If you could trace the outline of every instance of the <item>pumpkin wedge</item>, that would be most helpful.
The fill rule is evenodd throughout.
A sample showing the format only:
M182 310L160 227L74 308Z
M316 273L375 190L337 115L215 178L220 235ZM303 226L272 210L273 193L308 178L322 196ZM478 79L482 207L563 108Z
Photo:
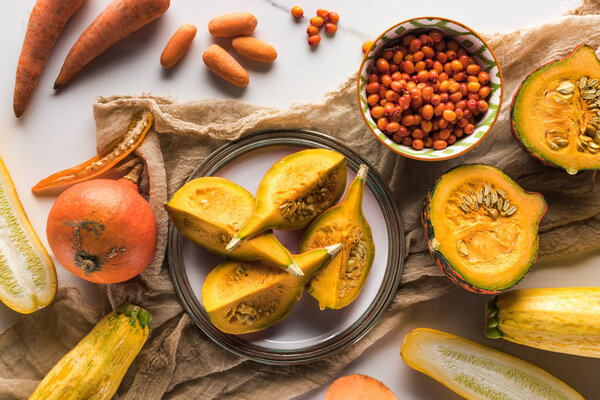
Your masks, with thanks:
M536 259L538 250L538 226L548 207L541 194L525 191L507 175L495 167L480 164L458 166L452 169L438 179L429 191L424 204L421 217L430 252L440 268L452 282L467 290L478 293L498 293L513 286L526 276Z
M233 250L242 241L269 229L288 230L295 230L304 228L318 215L339 200L346 184L346 161L343 155L334 151L326 149L308 149L286 156L271 167L264 176L259 185L256 196L256 203L253 211L227 246L227 251Z
M324 248L314 250L294 256L295 262L303 272L303 276L296 277L263 262L253 262L227 261L219 265L209 273L202 287L202 302L212 324L223 332L234 334L243 334L265 329L284 319L291 311L293 307L300 299L307 281L312 276L339 252L341 243Z
M557 352L596 358L600 358L600 287L585 287L581 288L559 288L523 289L502 293L489 302L486 308L486 336L493 339L500 338L531 347Z
M297 276L301 276L302 272L295 264L291 254L276 238L271 231L265 232L243 242L231 252L227 252L225 248L241 225L251 214L255 201L254 196L242 187L224 178L208 176L195 179L182 186L164 206L167 211L173 224L183 236L200 246L213 253L236 260L249 261L262 259L284 269Z
M410 367L431 377L466 399L475 400L517 399L522 400L585 400L580 394L564 383L547 372L523 360L456 336L432 329L420 328L412 331L403 340L401 352L402 358Z
M366 375L358 374L353 374L339 378L331 384L326 393L324 400L385 400L399 400L396 396L390 389L377 379Z
M52 260L33 229L19 199L11 178L4 164L0 158L0 300L6 305L15 311L25 314L31 313L51 303L55 296L57 287L56 271Z
M367 165L361 165L355 178L350 184L346 194L341 203L327 210L314 221L307 229L302 239L299 249L305 251L337 243L343 243L343 249L325 268L317 273L309 282L307 292L317 300L321 309L329 308L338 309L346 306L356 299L366 281L374 259L375 249L370 226L364 217L362 210L363 193L368 170Z
M547 164L564 169L570 174L576 174L579 170L600 169L600 62L596 56L594 49L586 45L580 45L567 58L543 65L528 75L519 87L513 99L511 113L512 129L514 136L531 155Z
M28 400L110 400L116 392L127 370L147 340L151 316L144 308L125 303L120 307L106 316L70 351L52 368L40 383Z
M37 195L44 195L57 194L69 187L77 183L100 177L105 174L123 160L130 154L141 144L145 137L153 122L153 115L147 111L141 111L132 120L123 135L111 143L106 149L96 156L76 166L55 173L40 181L32 188L32 192Z

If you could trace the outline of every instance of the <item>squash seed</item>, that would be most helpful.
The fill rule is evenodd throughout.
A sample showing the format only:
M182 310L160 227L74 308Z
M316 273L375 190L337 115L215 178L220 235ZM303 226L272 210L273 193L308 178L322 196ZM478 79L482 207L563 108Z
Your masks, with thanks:
M501 189L497 189L497 193L503 198L506 198L507 196L505 192Z
M556 91L562 94L567 95L572 94L574 91L574 85L572 82L568 81L564 81L557 87Z
M507 212L506 210L506 214L509 216L511 216L517 211L517 207L516 206L512 206Z
M466 257L468 256L468 249L466 244L463 240L459 240L457 243L457 249L460 254Z
M579 82L579 88L580 90L584 89L587 83L587 77L583 76Z

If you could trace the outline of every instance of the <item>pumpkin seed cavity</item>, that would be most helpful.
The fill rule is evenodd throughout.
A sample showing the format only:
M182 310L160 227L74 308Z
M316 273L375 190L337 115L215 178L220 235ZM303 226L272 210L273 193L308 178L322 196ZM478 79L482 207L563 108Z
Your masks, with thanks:
M281 216L287 221L292 223L296 223L303 221L311 220L327 208L330 204L329 198L336 188L337 184L337 170L327 176L320 179L316 186L316 189L310 193L294 200L288 200L282 203L279 207Z
M600 84L598 79L590 79L584 76L578 82L572 82L568 80L563 81L553 90L547 92L544 107L544 123L546 146L553 151L561 151L573 143L579 152L592 155L600 153Z

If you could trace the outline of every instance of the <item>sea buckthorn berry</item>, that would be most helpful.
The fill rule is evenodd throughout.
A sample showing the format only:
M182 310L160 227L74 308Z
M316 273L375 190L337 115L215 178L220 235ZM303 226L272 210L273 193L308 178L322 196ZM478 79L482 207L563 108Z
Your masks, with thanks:
M396 72L392 74L391 77L393 81L398 81L402 80L402 74L400 72Z
M439 74L438 79L439 81L448 80L449 78L448 74L444 72L440 73Z
M372 94L374 94L379 92L381 88L381 84L378 82L372 82L367 85L366 88L367 93Z
M464 118L470 119L473 115L473 111L469 109L465 109L467 110L464 110Z
M400 123L406 127L408 127L414 125L414 116L411 114L407 114L409 115L405 115L402 119L402 122Z
M421 41L422 45L433 44L433 42L429 35L424 33L419 36L419 40Z
M458 72L453 74L453 79L458 82L463 82L466 80L467 76L465 72L463 71Z
M403 86L401 82L399 81L392 81L390 85L390 88L395 91L398 92L404 91L403 90Z
M388 49L388 50L383 51L382 56L384 58L389 61L393 56L394 52L393 51Z
M462 128L455 128L453 132L453 134L456 138L460 138L464 136L464 132Z
M479 100L477 103L477 110L481 112L485 112L488 110L488 106L489 107L487 102L483 100Z
M303 15L303 10L302 8L298 6L294 6L293 8L292 6L291 12L292 16L296 18L301 18Z
M466 100L463 99L463 100L458 101L455 105L455 110L457 109L464 110L466 107Z
M434 107L435 106L439 104L440 104L441 100L440 95L436 94L434 94L431 99L431 103Z
M307 34L310 36L318 35L319 31L319 28L315 26L311 25L308 27L307 28ZM365 51L363 50L363 52L367 52ZM368 43L367 41L365 44ZM372 41L371 44L372 46ZM370 46L369 47L370 49Z
M384 106L387 104L387 100L383 99L382 98L379 102L379 105Z
M446 49L446 45L444 41L440 41L442 42L435 43L434 46L434 50L436 50L436 52L444 52Z
M385 96L386 88L385 88L380 85L380 89L378 93L378 95L381 97L379 98L384 98Z
M479 81L477 77L478 76L468 75L467 78L467 82L475 82L479 83Z
M463 68L466 68L469 64L469 56L465 54L459 54L458 61L462 63Z
M454 111L455 107L453 102L449 101L445 103L446 110L447 109Z
M415 67L412 61L404 61L403 66L404 73L405 72L409 74L413 74L415 71Z
M456 120L460 120L464 117L464 113L463 109L455 109L454 111L456 115Z
M402 51L398 50L397 49L394 53L392 60L394 64L401 64L403 60L404 56L404 54Z
M388 124L388 122L387 118L383 117L382 117L377 120L377 126L381 131L385 131Z
M438 90L441 92L448 92L450 84L448 80L443 80L439 85L439 86Z
M479 89L478 94L481 99L483 99L489 96L490 92L491 91L489 86L484 86Z
M327 18L329 14L328 10L322 9L318 9L316 13L316 15L324 19Z
M413 53L417 51L421 48L422 42L418 39L416 38L412 40L409 45L409 50Z
M451 67L454 72L458 72L463 70L463 64L458 60L453 60L451 63Z
M323 26L324 22L324 20L322 17L318 16L314 17L313 16L310 20L310 25L314 26L319 27Z
M471 99L475 100L479 100L479 96L478 93L469 93L468 95L468 99L471 100Z
M456 52L452 50L447 50L446 53L448 60L451 61L455 60L457 57L458 56Z
M435 71L439 74L443 72L443 64L438 60L437 60L433 62L433 66L432 66Z
M425 101L430 101L433 96L434 92L434 91L433 87L429 86L427 86L422 89L422 96Z
M390 134L392 134L398 131L400 126L397 122L390 122L387 124L386 131Z
M445 110L446 108L445 104L443 104L441 103L434 107L434 115L437 116L441 116Z
M459 92L463 95L461 96L466 97L468 94L469 93L467 84L463 82L461 82L460 85Z
M397 64L393 64L393 62L390 66L390 70L389 72L393 74L394 73L399 71L399 66Z
M369 83L375 82L379 82L379 75L374 73L369 75L368 80Z
M433 145L434 149L439 150L445 149L447 146L447 142L444 140L435 140L433 143Z
M396 92L392 90L387 90L385 94L385 99L389 102L394 102L398 100L399 96L400 95Z
M431 148L433 145L433 138L431 137L425 137L423 140L424 144L426 148Z
M422 71L425 70L426 66L424 62L423 61L419 61L415 63L415 72L417 72L417 73Z
M468 124L468 120L464 117L458 121L457 124L459 128L463 128Z
M433 126L432 122L429 120L422 120L420 125L422 130L425 134L427 134L432 131Z
M463 129L463 132L468 135L472 134L473 133L475 128L473 124L470 123L466 125L465 126Z
M417 128L411 132L411 137L414 139L422 139L425 137L424 133L421 129Z
M454 103L456 103L462 99L462 94L459 90L458 92L452 93L450 96L450 101Z
M449 98L449 94L447 93L441 93L440 95L440 99L441 103L445 103L448 102Z
M422 93L420 89L416 88L414 89L410 89L410 92L409 92L412 99L419 98L422 96Z
M429 72L425 70L420 70L422 71L419 71L417 76L420 82L427 82L429 79Z
M328 17L327 17L330 23L337 24L340 18L338 13L331 11L328 13Z
M332 23L326 23L324 28L326 32L332 34L336 32L338 28L336 27L338 26Z
M448 91L451 93L455 93L459 91L460 89L460 84L456 82L454 82L449 84Z
M434 107L430 104L425 104L421 112L422 117L426 120L430 120L433 118L434 114Z
M455 112L452 110L446 109L443 113L443 118L449 122L453 122L455 121L457 117Z
M416 36L414 35L406 35L402 37L402 44L407 47L409 46L413 39L416 39Z
M438 128L443 129L447 128L449 124L449 122L443 118L438 121ZM439 131L438 134L439 136Z
M447 141L448 145L451 145L455 143L457 139L458 138L454 135L452 134L448 137Z
M391 85L392 81L390 75L385 74L387 75L382 75L380 78L380 82L384 87L388 87Z
M376 106L379 101L380 97L376 94L370 94L367 99L367 103L371 106Z
M409 136L403 138L402 139L401 143L406 146L411 146L412 144L413 139Z
M417 52L413 53L413 61L422 61L425 57L424 53L421 51L415 51Z
M450 41L449 39L446 43L447 48L454 51L457 51L459 48L460 47L457 41L452 39Z
M384 107L380 106L376 106L372 108L371 109L371 115L374 119L378 119L384 116L385 112Z
M480 66L476 64L469 64L466 68L467 73L470 75L478 75L480 71Z
M391 102L386 99L387 103L385 104L384 109L385 115L390 116L394 113L396 109L396 105L392 102Z
M388 61L383 58L379 58L376 62L376 67L379 73L387 73L389 70L389 65Z
M422 116L419 114L415 114L414 117L415 121L414 125L420 125L420 124L423 120Z
M449 76L454 74L454 71L452 69L451 64L452 63L448 62L444 64L444 73L448 74Z
M479 80L482 85L486 85L490 81L490 77L488 73L484 71L480 71L482 72L479 72L478 77Z
M404 60L411 61L413 61L413 54L407 54L404 56Z
M433 48L429 46L422 46L421 48L421 52L424 54L425 58L429 59L433 59L435 55L435 52Z
M363 53L367 53L372 47L373 46L373 42L369 40L363 43L362 48ZM318 30L317 31L318 33Z
M423 140L418 139L414 139L412 143L412 147L416 150L420 150L424 148L424 144Z
M433 43L437 43L443 40L443 36L441 31L437 30L431 30L429 33L429 37L432 39Z
M447 140L451 134L452 133L451 129L446 128L439 130L439 139L443 140Z
M481 87L480 83L476 82L469 82L467 86L469 92L479 92L479 91Z

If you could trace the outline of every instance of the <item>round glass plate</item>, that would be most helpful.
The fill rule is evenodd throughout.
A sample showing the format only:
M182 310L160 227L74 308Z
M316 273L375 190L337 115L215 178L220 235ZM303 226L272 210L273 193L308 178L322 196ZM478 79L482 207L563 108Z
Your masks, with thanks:
M276 162L286 155L308 148L328 148L339 152L346 157L348 168L348 183L353 179L360 164L364 163L370 166L363 203L363 212L372 229L376 249L374 263L368 278L361 292L355 301L343 309L320 311L317 303L310 295L304 294L287 318L271 327L255 333L237 336L221 332L211 324L201 302L201 288L210 270L224 260L220 257L212 254L186 240L170 223L169 230L168 257L171 275L175 288L186 311L201 330L219 345L237 354L262 363L271 364L296 364L310 362L327 356L357 341L371 329L389 305L395 294L401 277L404 254L404 238L399 212L392 193L376 170L369 162L335 139L318 132L293 130L278 130L250 134L215 151L192 173L187 181L203 176L215 175L230 179L254 194L265 172ZM275 235L292 253L296 252L303 231L276 231Z

